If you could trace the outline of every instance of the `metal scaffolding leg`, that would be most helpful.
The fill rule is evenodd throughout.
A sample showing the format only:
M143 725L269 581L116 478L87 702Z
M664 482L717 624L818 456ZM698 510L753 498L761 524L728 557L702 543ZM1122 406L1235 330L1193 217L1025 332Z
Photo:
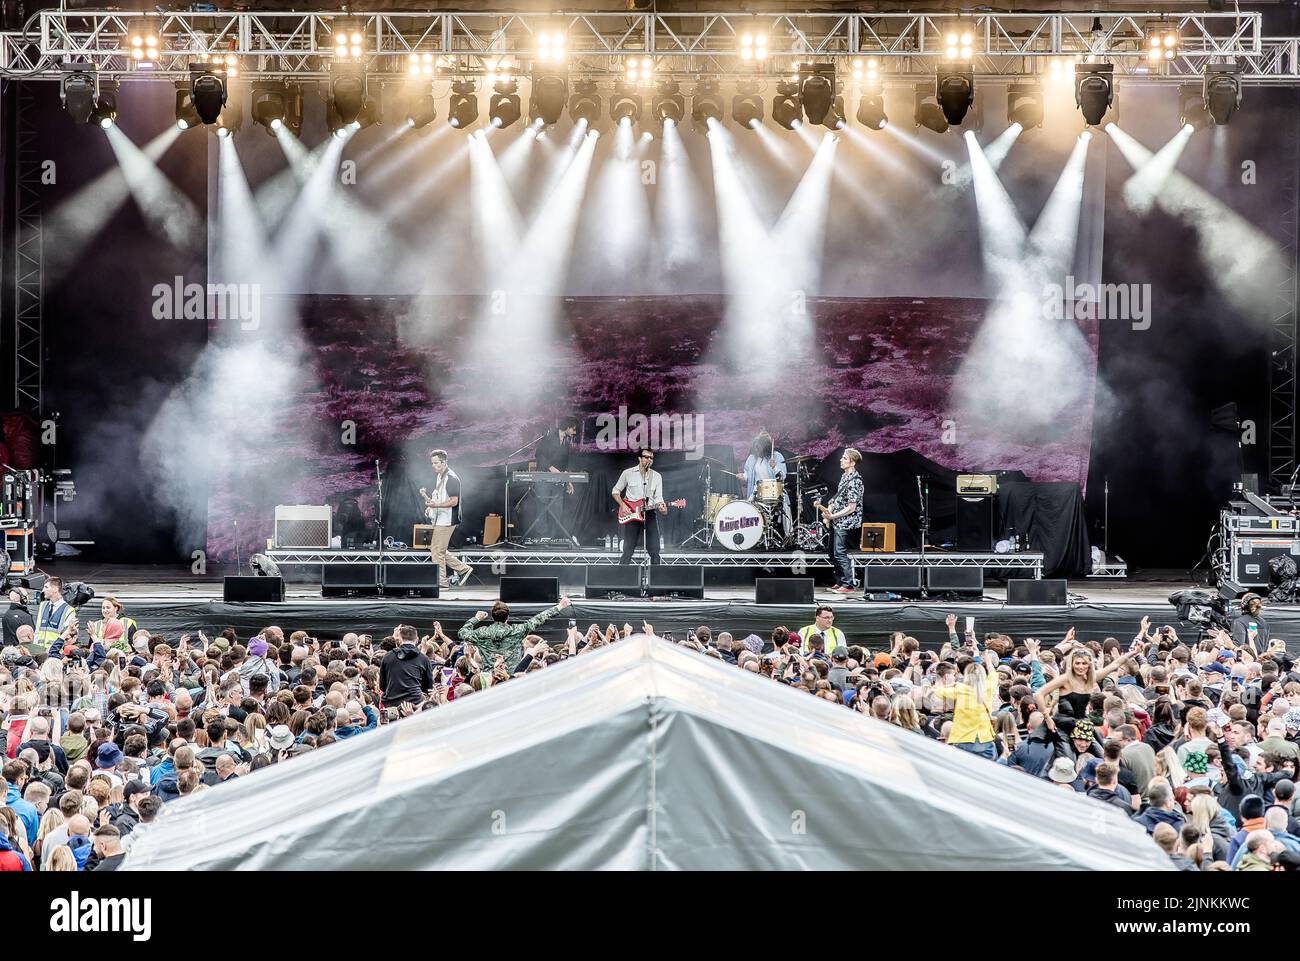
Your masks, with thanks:
M40 417L43 403L43 247L41 191L41 161L38 155L35 125L36 109L31 85L18 82L14 100L16 111L15 161L14 316L14 380L13 409Z
M1294 158L1287 170L1279 204L1282 210L1278 239L1287 273L1278 285L1277 302L1271 319L1269 375L1268 428L1268 477L1274 489L1286 484L1294 470L1296 459L1297 233L1300 225L1300 119L1294 119L1284 129L1288 142L1286 155Z

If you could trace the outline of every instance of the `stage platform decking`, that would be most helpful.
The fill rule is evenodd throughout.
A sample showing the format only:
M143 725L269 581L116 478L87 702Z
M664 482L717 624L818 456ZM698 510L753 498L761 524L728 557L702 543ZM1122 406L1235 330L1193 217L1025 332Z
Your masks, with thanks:
M288 584L284 603L225 604L222 595L222 570L191 576L188 568L101 564L63 560L41 568L66 580L83 580L95 588L98 595L115 594L142 625L168 636L232 627L246 636L271 623L332 637L348 631L385 635L400 623L411 623L425 633L437 619L449 634L497 598L495 584L475 584L430 600L365 597L322 599L318 584ZM929 600L876 603L819 589L816 600L834 605L837 624L853 642L875 647L887 646L890 632L901 629L932 647L946 640L945 615L974 616L977 633L998 629L1018 638L1034 636L1053 644L1073 625L1083 639L1132 638L1142 616L1149 615L1157 625L1169 623L1190 639L1196 639L1196 627L1180 625L1167 598L1172 591L1199 585L1183 572L1147 572L1145 578L1126 581L1070 581L1070 602L1063 606L1029 607L1007 605L1005 586L989 582L983 599L961 602ZM658 632L671 631L678 636L703 624L741 637L752 632L766 638L778 623L794 629L812 622L812 612L808 605L757 605L752 584L706 587L706 600L582 600L581 568L572 568L572 582L561 577L562 590L574 599L573 615L580 626L650 622ZM1285 638L1291 651L1300 653L1300 606L1271 606L1265 610L1274 634ZM561 640L568 620L556 617L540 632L551 641ZM517 618L539 611L539 605L515 605Z

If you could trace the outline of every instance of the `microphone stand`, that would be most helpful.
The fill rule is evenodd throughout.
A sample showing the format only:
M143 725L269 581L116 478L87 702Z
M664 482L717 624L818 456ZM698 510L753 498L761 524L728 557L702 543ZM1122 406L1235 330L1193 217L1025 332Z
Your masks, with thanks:
M926 547L928 540L929 525L930 521L928 507L928 484L923 487L921 475L917 475L916 479L920 504L921 515L920 519L921 525L920 566L924 569L926 554Z
M382 573L384 554L383 495L383 476L380 467L380 461L376 457L375 464L377 483L377 498L376 509L377 531L378 561L375 569L377 582L376 587L382 589L383 577Z
M505 459L505 502L503 516L502 546L516 546L510 528L510 488L511 478L510 461L527 449L534 446L545 437L547 432L544 432L521 446L507 455Z
M236 576L242 575L242 562L240 552L240 546L238 536L238 526L237 519L232 519L232 524L234 531L234 536L236 556L237 565Z

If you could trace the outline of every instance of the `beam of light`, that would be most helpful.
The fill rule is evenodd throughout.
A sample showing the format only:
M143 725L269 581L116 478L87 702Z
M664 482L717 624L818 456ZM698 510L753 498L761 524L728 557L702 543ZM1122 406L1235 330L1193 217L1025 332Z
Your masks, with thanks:
M609 151L595 176L593 196L584 220L581 265L591 272L591 285L595 293L622 294L644 294L646 280L644 268L649 253L650 215L636 136L630 120L623 119L613 133Z
M779 135L773 130L758 122L752 129L753 134L779 164L789 173L798 173L800 163L796 160L795 153L787 139Z
M399 146L404 145L409 141L412 131L407 125L400 123L384 132L382 138L372 139L354 158L359 168L364 167L373 171L372 165L377 165Z
M503 176L514 191L520 190L531 159L534 155L537 139L538 128L532 125L524 125L514 138L498 155L498 162Z
M998 170L1024 129L1020 122L1014 122L989 144L984 147L983 151L990 167L994 172Z
M217 222L218 233L216 277L223 282L257 283L269 286L268 270L274 276L274 267L264 226L246 180L233 137L218 138L218 199Z
M286 124L281 123L273 129L275 137L282 149L291 167L296 170L306 159L309 152L297 137L291 132Z
M1028 252L1032 268L1045 283L1064 277L1073 267L1083 202L1086 163L1091 134L1078 136L1065 166L1028 237Z
M271 225L282 225L290 215L292 207L322 157L338 138L328 137L302 158L297 165L291 164L281 169L261 183L254 192L255 201L262 214L264 224Z
M1194 131L1190 125L1185 126L1154 154L1145 151L1138 142L1112 122L1106 129L1126 159L1135 169L1135 173L1128 178L1123 187L1123 196L1127 206L1138 213L1147 214L1154 204L1156 197L1174 170Z
M793 128L798 137L810 151L815 152L819 147L819 138L812 128L812 125L807 123L797 123Z
M398 146L383 155L365 175L367 189L377 196L384 195L391 181L422 156L431 155L440 150L455 128L448 124L432 124L432 129L416 130L407 130L398 141Z
M1221 293L1234 305L1256 318L1263 318L1275 306L1277 289L1288 271L1281 251L1269 237L1228 206L1182 174L1171 169L1161 176L1157 185L1154 177L1143 177L1142 190L1152 189L1154 203L1166 214L1180 218L1196 231L1200 254L1209 277ZM1105 128L1127 161L1140 172L1157 157L1113 123ZM1185 136L1181 130L1176 138Z
M53 211L45 216L43 227L43 267L46 285L57 285L76 264L81 255L126 200L130 192L121 164L115 164L66 199ZM168 126L140 150L144 159L156 164L182 133L173 123Z
M905 130L899 125L895 123L887 123L882 131L896 140L927 163L940 168L953 158L938 151L911 132Z
M884 206L876 193L867 187L861 174L861 167L857 164L849 164L837 167L835 178L836 187L849 193L864 210L878 214L884 212ZM871 137L856 126L848 126L840 132L847 142L872 158L879 159L893 171L912 173L906 166L888 152L884 150L880 144L872 142Z
M279 268L277 272L280 292L291 294L304 293L316 256L323 210L338 182L338 171L344 143L341 138L329 137L322 145L323 151L279 232L275 236L274 249Z
M451 151L436 164L423 166L413 193L404 193L400 191L388 191L389 196L383 203L383 212L386 217L390 217L400 209L419 211L423 203L439 190L445 187L445 181L450 172L468 162L471 143L470 138L462 136L450 141ZM447 124L447 130L456 130Z
M680 133L674 123L664 123L656 184L655 236L656 259L660 269L655 273L666 286L664 293L672 292L672 276L679 276L699 264L708 243L701 226L699 212L702 201L702 194Z
M115 123L104 131L126 180L129 189L150 228L179 250L197 251L204 241L202 222L194 203L164 175L153 160L143 153Z
M807 302L816 292L808 285L818 280L824 237L826 192L830 184L836 138L825 137L773 233L769 235L754 207L735 161L735 146L729 133L720 124L710 121L708 135L714 180L724 284L727 296L721 344L727 362L762 375L773 375L806 357L812 346L813 319L809 316Z
M1092 381L1078 373L1090 368L1090 348L1074 319L1065 315L1070 306L1063 289L1065 271L1072 265L1078 230L1088 138L1080 136L1043 210L1027 238L1021 221L972 132L965 135L970 158L971 175L978 211L982 252L995 298L953 381L952 404L959 422L971 425L967 437L999 437L1006 443L1033 446L1076 442L1080 439L1060 436L1060 424L1068 421L1067 412L1091 401Z
M475 235L478 241L481 262L487 264L497 259L502 252L516 249L522 235L522 219L497 161L483 136L470 136L471 202L474 211Z
M969 162L976 201L980 236L985 269L993 281L995 289L1000 289L1014 278L1019 271L1026 236L1025 228L1013 203L988 161L973 132L967 131L964 136L970 158Z
M562 340L557 324L563 290L596 145L596 138L583 136L572 159L514 251L503 245L486 265L488 294L473 336L466 338L465 345L471 357L493 356L495 365L509 376L499 389L468 391L460 402L474 413L526 410L556 378Z
M561 143L556 137L549 137L545 140L547 160L539 182L535 190L529 192L534 200L532 211L533 216L544 207L546 200L562 181L576 156L589 143L587 121L580 121L574 124L566 141ZM595 141L591 141L593 148Z

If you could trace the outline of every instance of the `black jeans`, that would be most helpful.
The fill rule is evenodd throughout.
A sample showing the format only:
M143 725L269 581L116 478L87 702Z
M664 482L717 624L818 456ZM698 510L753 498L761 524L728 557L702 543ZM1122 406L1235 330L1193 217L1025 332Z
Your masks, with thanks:
M830 538L829 557L833 564L836 574L836 585L850 587L854 586L853 566L848 553L849 538L853 531L832 529Z
M660 539L658 531L658 512L647 508L645 512L645 523L633 522L623 525L623 549L620 563L626 565L631 563L634 551L644 532L651 565L660 565Z

